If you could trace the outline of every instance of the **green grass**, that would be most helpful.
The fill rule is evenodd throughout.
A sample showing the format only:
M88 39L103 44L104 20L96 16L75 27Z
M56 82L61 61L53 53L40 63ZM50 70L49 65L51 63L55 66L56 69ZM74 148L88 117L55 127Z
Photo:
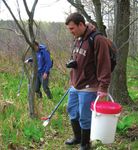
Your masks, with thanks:
M45 135L45 129L42 125L43 122L38 118L39 119L30 119L28 114L28 110L27 89L27 82L25 77L23 81L20 92L20 96L17 96L18 89L21 77L21 75L9 73L0 73L0 89L1 93L0 98L1 101L8 101L13 103L11 104L5 108L5 110L0 113L0 149L8 149L12 144L16 147L25 147L29 150L32 146L33 147L37 149L43 142ZM64 85L68 82L64 80L68 77L64 76L62 76L62 80L57 77L60 75L50 78L54 81L61 80L61 82L56 82L56 84L52 83L50 84L52 93L53 95L53 100L49 101L46 97L44 93L43 92L44 97L42 102L43 106L42 114L43 116L47 116L50 114L64 94L66 90L66 86ZM66 97L55 115L52 120L52 124L50 126L49 131L53 128L52 132L58 130L58 134L62 134L64 133L64 129L62 128L64 120L65 120L61 114L64 113L66 114L66 108L67 97Z
M130 113L122 117L123 118L119 121L118 126L118 128L117 128L120 133L123 134L126 132L127 132L128 129L133 127L134 125L138 125L137 114L137 112L132 112L134 113Z
M21 74L8 72L6 73L0 73L0 102L6 101L13 102L5 107L5 109L1 108L0 117L0 149L4 150L8 149L13 146L19 149L35 149L52 150L56 149L61 150L71 150L79 148L78 146L72 147L65 146L64 141L72 135L72 131L70 125L68 115L66 111L67 101L67 96L61 105L56 112L46 128L42 126L42 122L39 118L33 119L29 118L28 102L27 97L27 81L25 77L24 79L21 88L20 92L20 96L17 96L18 88L21 78ZM129 147L134 150L138 149L138 144L137 140L135 141L130 141L130 139L121 137L127 133L127 129L131 128L135 125L138 125L137 111L132 111L129 107L125 106L124 111L119 120L117 130L117 134L115 142L111 145L104 145L100 143L93 142L93 146L95 150L127 150ZM57 70L53 68L50 79L50 88L52 92L53 96L53 100L48 100L43 92L43 99L41 103L43 108L38 110L41 112L41 116L46 116L47 118L64 94L68 88L68 75L62 74ZM138 62L133 62L130 58L128 61L127 77L128 76L128 86L129 94L136 103L138 100L138 92L137 94L138 88Z
M138 100L138 91L137 93L138 89L138 62L134 60L131 58L128 59L127 75L127 80L129 93L132 98L134 101L137 100Z

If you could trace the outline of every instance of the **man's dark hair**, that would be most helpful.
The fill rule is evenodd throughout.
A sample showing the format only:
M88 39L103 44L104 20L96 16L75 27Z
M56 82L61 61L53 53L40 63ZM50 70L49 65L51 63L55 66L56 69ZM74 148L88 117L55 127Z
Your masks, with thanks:
M75 23L76 25L80 25L79 24L81 21L85 26L85 19L84 18L80 13L76 12L75 13L71 13L67 18L65 24L68 25L71 21Z

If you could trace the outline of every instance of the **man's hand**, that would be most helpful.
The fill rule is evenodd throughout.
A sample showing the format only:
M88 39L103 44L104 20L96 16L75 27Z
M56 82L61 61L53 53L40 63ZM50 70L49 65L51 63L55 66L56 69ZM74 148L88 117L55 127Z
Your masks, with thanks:
M33 61L33 59L31 58L29 58L23 62L27 64L28 63L32 63Z
M47 77L47 73L44 73L43 76L44 81Z
M100 101L105 100L105 98L107 95L107 93L106 92L102 92L98 91L97 94L98 97L99 95L99 100L102 100Z

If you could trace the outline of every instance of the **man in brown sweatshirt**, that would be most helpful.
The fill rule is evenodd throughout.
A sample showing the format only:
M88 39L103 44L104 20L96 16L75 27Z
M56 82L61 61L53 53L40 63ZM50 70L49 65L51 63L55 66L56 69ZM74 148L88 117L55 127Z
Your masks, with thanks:
M101 99L107 95L107 90L110 82L111 76L111 66L109 50L106 41L105 37L101 35L97 35L94 40L94 44L93 49L89 46L89 41L88 41L90 34L95 31L95 28L91 25L87 25L86 26L84 17L81 14L77 13L71 13L67 18L65 23L70 32L72 33L75 38L74 47L72 53L73 65L67 64L67 68L71 68L70 75L70 82L71 88L69 94L68 105L67 109L69 114L72 127L74 135L74 138L66 141L65 144L70 145L79 144L80 142L81 146L80 149L83 150L89 150L90 148L90 137L91 117L91 113L92 113L90 109L91 102L95 100L96 96L99 95L100 99ZM95 64L95 49L97 53L96 66Z

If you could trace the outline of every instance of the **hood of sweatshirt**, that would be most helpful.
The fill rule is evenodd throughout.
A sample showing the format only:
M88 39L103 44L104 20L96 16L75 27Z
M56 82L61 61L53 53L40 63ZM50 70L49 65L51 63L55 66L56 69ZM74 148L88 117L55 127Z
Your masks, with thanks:
M39 44L39 48L40 50L45 49L46 49L46 46L42 44Z
M96 27L90 23L88 23L87 25L86 23L87 29L87 31L85 35L84 36L84 40L88 38L88 37L91 33L96 31Z

